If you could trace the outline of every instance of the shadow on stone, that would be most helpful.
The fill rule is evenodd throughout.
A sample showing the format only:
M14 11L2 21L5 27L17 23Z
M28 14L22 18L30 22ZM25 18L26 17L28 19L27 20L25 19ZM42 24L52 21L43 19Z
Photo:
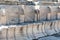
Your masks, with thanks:
M39 40L37 39L32 39L35 40Z

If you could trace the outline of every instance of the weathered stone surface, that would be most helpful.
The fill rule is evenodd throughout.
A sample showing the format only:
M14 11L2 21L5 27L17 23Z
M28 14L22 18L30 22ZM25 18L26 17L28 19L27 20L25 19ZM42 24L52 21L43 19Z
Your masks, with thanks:
M2 28L0 31L0 39L3 40L21 40L19 39L23 40L27 40L30 39L28 40L36 39L40 37L43 37L48 35L52 35L60 32L60 28L59 24L60 26L60 21L59 20L57 21L47 21L39 23L35 23L23 25L24 26L21 25L13 27L14 26L8 26L10 27L6 26L9 28Z
M24 9L25 21L26 22L33 22L35 17L34 10L33 11L33 6L25 6Z
M53 6L50 7L51 11L51 20L55 20L57 18L58 8L59 7Z

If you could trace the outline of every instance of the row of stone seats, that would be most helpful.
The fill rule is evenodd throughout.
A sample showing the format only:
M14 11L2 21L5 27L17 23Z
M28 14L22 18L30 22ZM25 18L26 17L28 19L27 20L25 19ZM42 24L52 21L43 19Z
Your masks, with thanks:
M1 1L18 1L16 0L0 0Z
M11 6L12 5L8 6L10 5L5 5L1 7L0 12L0 24L14 24L27 23L28 22L29 23L33 22L44 21L53 20L60 19L60 11L59 13L60 9L60 8L56 6L48 6L50 7L44 6L40 6L39 9L35 9L34 6L29 5L31 6L25 5L20 6L22 5L15 6L17 5Z
M35 23L23 25L19 25L13 26L15 25L7 26L1 26L0 29L0 40L29 40L36 39L46 36L55 34L60 32L60 20L56 21L47 21L46 23L46 21L39 23ZM3 28L4 27L6 28Z
M40 1L38 0L0 0L0 1L7 2L21 2L32 1Z
M47 2L45 1L55 2L59 2L59 0L0 0L1 1L44 1Z
M36 5L35 2L38 2L39 5L46 5L44 6L49 5L59 5L60 1L58 0L0 0L0 4L5 5Z

